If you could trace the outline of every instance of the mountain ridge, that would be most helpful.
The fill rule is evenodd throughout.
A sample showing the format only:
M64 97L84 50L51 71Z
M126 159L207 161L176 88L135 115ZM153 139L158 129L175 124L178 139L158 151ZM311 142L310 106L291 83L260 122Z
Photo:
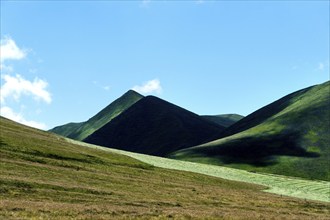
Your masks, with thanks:
M52 132L74 139L78 140L82 140L103 126L117 116L127 109L136 102L143 98L144 96L140 94L133 90L128 90L128 91L104 108L95 115L86 121L79 123L75 123L74 127L70 133L66 132L68 128L73 123L69 123L65 125L56 127L50 130Z
M94 130L83 140L87 142L113 148L153 155L233 167L252 171L274 173L311 179L330 180L330 173L321 167L330 166L327 162L328 156L330 159L330 149L326 146L330 141L330 82L328 81L322 84L309 87L293 92L263 107L244 117L234 114L210 116L201 116L154 96L145 96L139 95L137 100L124 108L119 108L118 114L110 114L112 118L104 123L99 128ZM80 130L85 131L84 124L74 123L68 123L63 131L68 132L69 128L79 126ZM102 112L109 113L104 109L87 121L102 120ZM222 117L232 120L228 126L218 126L224 121L215 121ZM135 91L127 91L129 95ZM313 172L312 168L318 170Z
M329 145L330 141L330 81L300 90L292 93L254 112L223 131L221 137L214 141L190 148L184 149L173 153L170 157L178 159L222 165L252 171L267 172L313 179L330 180L330 172L327 168L329 167L330 149Z

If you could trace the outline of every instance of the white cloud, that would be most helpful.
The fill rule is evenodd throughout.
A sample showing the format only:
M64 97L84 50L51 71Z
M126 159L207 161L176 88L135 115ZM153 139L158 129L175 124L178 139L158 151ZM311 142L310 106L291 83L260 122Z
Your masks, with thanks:
M142 0L141 4L140 2L140 7L144 8L148 8L151 2L151 0Z
M196 0L196 2L195 0L196 4L204 4L206 2L203 0Z
M46 124L30 120L26 120L22 113L22 112L26 107L20 103L21 105L21 109L20 113L18 113L10 107L6 101L12 98L19 102L20 102L21 96L29 96L36 100L40 100L45 102L49 104L52 100L51 95L47 90L48 84L47 82L36 77L33 81L29 81L20 75L16 74L14 77L14 68L12 65L8 65L5 61L12 60L19 60L24 59L27 55L27 50L19 48L14 40L9 37L4 37L6 38L1 38L0 49L0 62L1 76L0 99L1 104L0 109L0 115L20 123L33 127L41 129L46 129ZM29 72L36 73L37 69L30 69ZM41 111L38 110L37 114Z
M26 55L26 51L23 50L19 48L16 44L14 40L9 37L5 37L4 39L1 39L0 54L1 55L0 57L1 63L2 65L5 60L11 60L9 59L18 60L23 59Z
M325 68L325 64L323 62L319 62L318 67L317 69L321 71L323 71Z
M9 65L5 65L4 63L0 63L0 69L3 74L4 72L7 73L11 73L15 70L14 69L13 67Z
M95 80L91 82L97 87L102 89L106 91L108 91L112 88L111 87L110 85L104 85L104 86L99 83L97 83L99 82Z
M109 91L111 87L109 86L103 86L102 88L107 91Z
M45 130L47 128L45 124L43 123L38 122L34 121L30 121L25 119L22 114L18 113L16 113L10 108L6 106L4 106L0 108L0 115L7 118L22 124L36 128Z
M4 81L4 83L1 87L0 90L0 99L2 104L5 103L6 98L13 97L16 101L20 101L19 100L22 95L26 95L31 96L35 99L37 100L41 100L47 103L51 103L52 99L51 100L51 95L46 89L48 85L49 84L45 81L35 77L34 81L30 81L25 79L21 76L19 75L13 76L6 74L5 75L1 75L1 77Z
M46 124L30 120L26 120L22 114L23 113L17 113L8 106L6 104L5 100L9 98L13 98L17 101L19 101L22 95L29 95L38 100L42 100L47 103L51 103L51 97L50 93L46 89L48 83L36 77L33 82L25 79L19 75L11 76L6 74L0 76L4 80L4 84L0 87L0 94L1 102L0 115L7 118L22 124L33 127L46 130ZM25 107L23 104L22 108L24 109Z
M145 83L141 86L133 86L135 87L131 88L137 92L144 94L156 93L159 94L162 92L162 88L159 80L158 79L154 79Z

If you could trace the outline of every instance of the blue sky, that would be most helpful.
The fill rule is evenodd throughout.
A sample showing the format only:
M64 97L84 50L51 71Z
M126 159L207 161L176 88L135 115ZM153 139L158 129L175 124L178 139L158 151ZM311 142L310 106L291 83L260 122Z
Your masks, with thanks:
M48 129L72 121L76 122L85 121L128 90L133 88L146 95L152 94L199 114L214 114L235 113L246 115L271 102L299 89L329 80L329 1L150 1L44 1L1 1L1 114L20 122L44 129Z

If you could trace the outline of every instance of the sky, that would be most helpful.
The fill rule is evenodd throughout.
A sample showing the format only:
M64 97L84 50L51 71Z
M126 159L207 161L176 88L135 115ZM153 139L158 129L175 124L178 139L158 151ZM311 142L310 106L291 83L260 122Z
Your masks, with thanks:
M87 120L131 88L145 95L154 95L201 115L237 113L245 116L262 107L294 91L329 80L329 1L155 1L151 0L137 1L5 1L1 0L1 115L21 123L42 129L48 129L70 122L79 122Z

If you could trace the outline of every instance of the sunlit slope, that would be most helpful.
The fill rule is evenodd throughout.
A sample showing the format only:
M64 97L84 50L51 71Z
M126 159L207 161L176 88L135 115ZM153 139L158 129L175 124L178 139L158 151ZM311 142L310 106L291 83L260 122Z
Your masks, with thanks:
M253 218L266 218L325 219L329 212L329 204L277 196L272 194L261 192L261 187L243 183L227 181L198 174L162 169L140 162L129 157L113 153L100 149L94 149L70 143L60 136L21 125L1 117L0 122L0 219L114 219L143 218L164 219L173 218L177 219L206 218L214 219Z
M72 132L73 131L77 129L85 123L83 122L79 122L81 123L68 123L64 125L60 126L58 126L50 130L51 132L62 135L62 136L66 136L66 137L70 135Z
M271 192L283 196L290 196L304 199L328 202L330 202L330 181L308 180L300 178L281 175L276 175L272 174L251 172L244 170L221 166L178 160L144 154L143 154L120 150L111 148L107 148L70 139L66 139L68 142L95 149L99 149L128 156L157 167L176 170L198 173L230 180L242 182L251 183L268 187L268 188L263 191Z
M124 112L107 124L92 134L84 140L85 142L113 148L159 156L166 156L167 154L180 149L197 145L205 142L225 128L207 120L193 113L173 104L159 98L152 96L147 96L136 103Z
M330 85L329 81L320 85L307 88L291 94L259 110L244 118L229 128L224 132L228 135L233 133L233 135L225 137L209 143L176 152L171 157L179 159L231 166L232 167L241 168L249 170L295 176L312 179L330 180Z
M238 114L221 114L219 115L203 115L202 117L213 122L225 127L228 127L234 124L238 121L245 117Z
M127 109L144 96L132 90L130 90L113 102L87 121L80 123L71 123L61 126L56 127L49 131L53 132L70 138L78 140L82 140L103 126L117 116Z

